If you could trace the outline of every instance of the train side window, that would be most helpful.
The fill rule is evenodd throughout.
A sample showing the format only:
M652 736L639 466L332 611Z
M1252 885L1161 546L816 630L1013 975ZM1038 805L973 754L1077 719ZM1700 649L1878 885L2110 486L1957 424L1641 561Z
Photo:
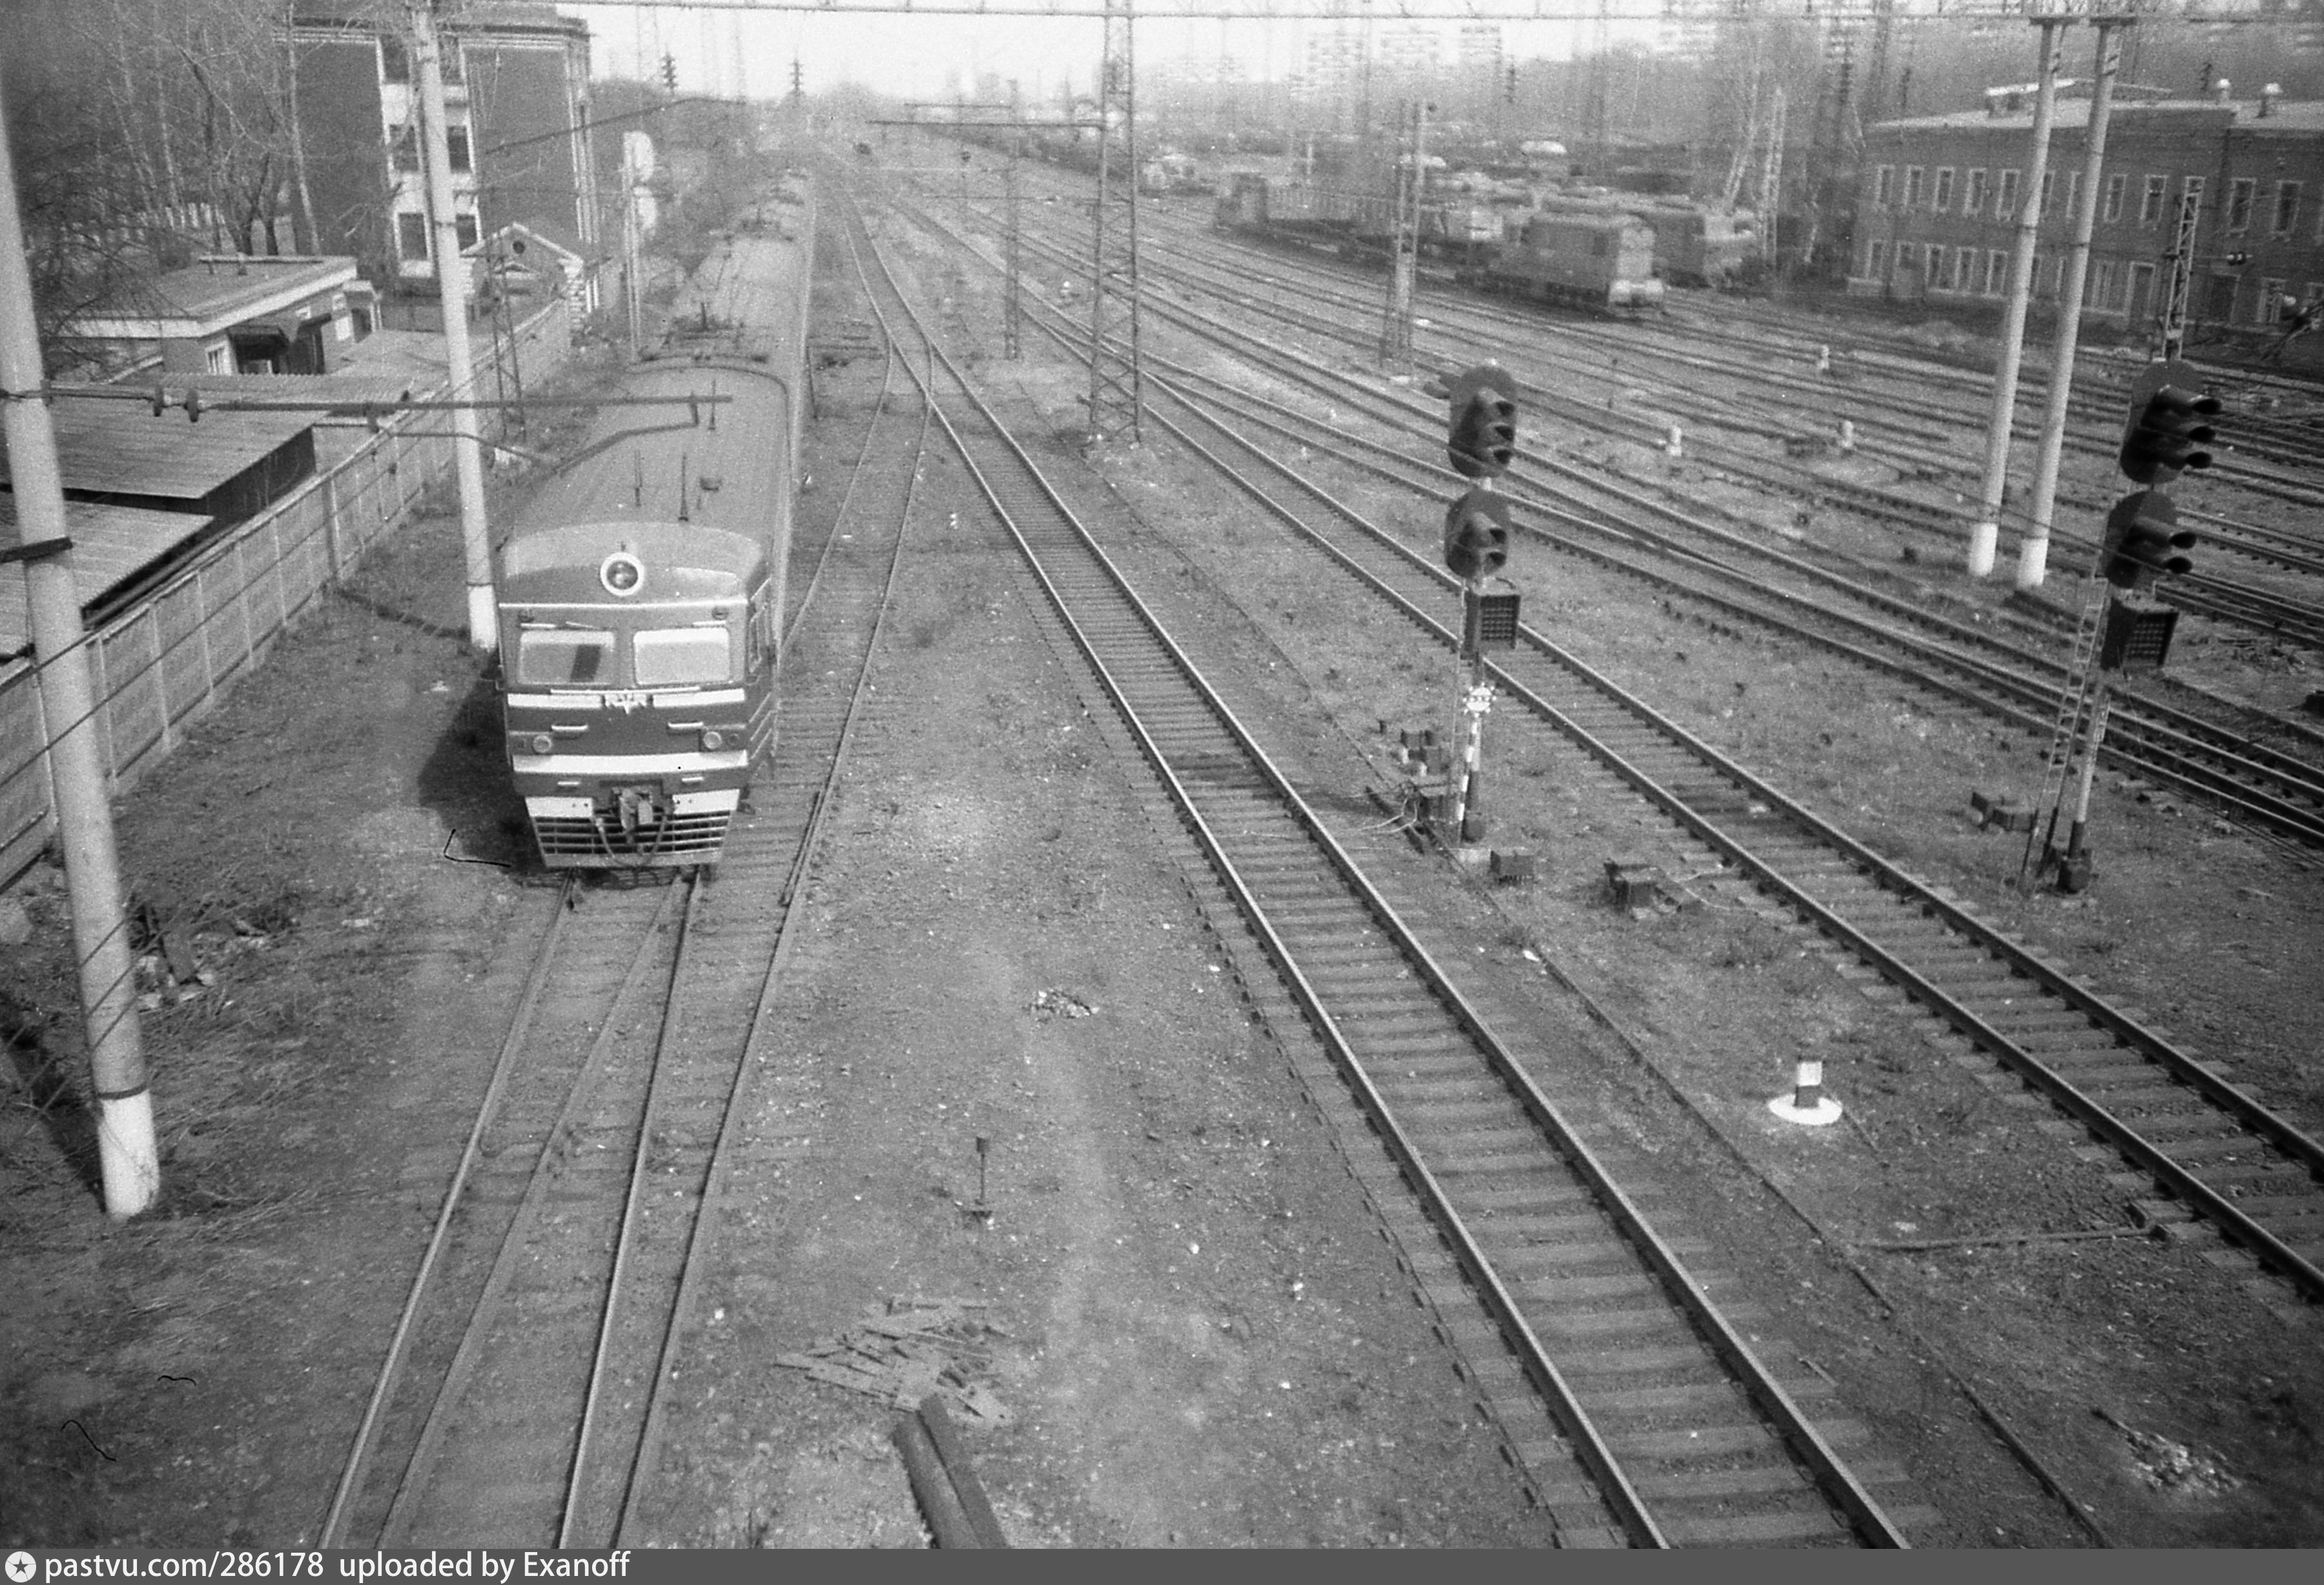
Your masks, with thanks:
M525 685L549 687L608 686L613 682L613 634L608 631L572 628L527 629L520 633L517 666L517 679Z
M709 626L641 631L633 638L632 657L635 686L641 688L726 682L732 676L731 637L725 626Z

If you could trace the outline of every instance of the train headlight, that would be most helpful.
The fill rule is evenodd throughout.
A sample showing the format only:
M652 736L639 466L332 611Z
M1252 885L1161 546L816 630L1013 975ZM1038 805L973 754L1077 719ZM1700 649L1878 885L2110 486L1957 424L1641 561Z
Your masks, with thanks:
M627 596L638 593L645 582L645 570L641 560L628 550L620 550L607 556L600 566L600 581L607 592L617 596Z
M702 748L706 751L715 752L720 751L725 744L725 734L717 729L712 728L704 730L700 738Z
M528 745L534 755L546 756L551 753L554 746L554 740L549 733L534 734L530 740Z

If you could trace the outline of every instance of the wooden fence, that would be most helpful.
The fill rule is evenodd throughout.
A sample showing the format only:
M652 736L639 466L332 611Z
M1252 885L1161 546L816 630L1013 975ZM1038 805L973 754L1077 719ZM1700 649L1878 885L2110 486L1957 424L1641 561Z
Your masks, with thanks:
M98 726L111 792L117 797L170 753L189 726L221 701L235 681L262 664L272 646L328 585L346 576L376 540L411 519L423 496L452 471L453 442L443 435L408 432L441 426L441 413L420 412L388 419L359 448L207 549L152 594L87 635L96 674ZM0 672L0 885L10 881L34 860L51 833L51 781L46 761L46 724L37 666L19 660ZM475 361L476 393L494 392L495 359L515 355L528 382L544 380L562 364L572 343L568 306L559 299L521 325L513 346L484 345ZM449 383L425 394L440 398Z

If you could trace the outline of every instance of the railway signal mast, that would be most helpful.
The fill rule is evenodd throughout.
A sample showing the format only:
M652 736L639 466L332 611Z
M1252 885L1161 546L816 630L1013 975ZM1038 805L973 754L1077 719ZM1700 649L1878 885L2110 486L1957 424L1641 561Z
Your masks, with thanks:
M1485 674L1484 650L1514 647L1518 620L1518 595L1513 591L1487 591L1508 560L1510 525L1508 502L1492 489L1492 480L1506 473L1515 455L1516 385L1508 372L1492 363L1470 369L1452 382L1449 397L1447 456L1454 471L1480 482L1451 504L1444 522L1443 554L1447 568L1464 581L1459 719L1462 764L1454 778L1452 825L1460 844L1476 844L1485 834L1480 808L1482 727L1494 691Z
M2061 891L2077 892L2089 886L2093 868L2086 840L2091 791L2107 723L2109 686L2116 676L2163 667L2179 613L2142 597L2159 576L2188 574L2198 535L2180 526L2175 504L2164 489L2185 474L2209 468L2214 430L2208 420L2222 410L2218 399L2200 392L2200 376L2187 364L2156 359L2133 383L2118 462L2123 475L2143 488L2121 498L2109 511L2076 647L2076 671L2050 756L2051 779L2041 802L2050 809L2045 823L2037 807L2036 830L2047 825L2040 869ZM2073 808L2063 850L2054 844L2056 826L2062 815L2063 779L2076 728L2087 722Z

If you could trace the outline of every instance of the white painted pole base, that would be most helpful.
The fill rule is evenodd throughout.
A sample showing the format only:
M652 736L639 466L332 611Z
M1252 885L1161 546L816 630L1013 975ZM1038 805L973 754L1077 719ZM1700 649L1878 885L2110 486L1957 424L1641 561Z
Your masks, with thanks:
M1837 438L1837 449L1843 454L1852 454L1856 447L1856 433L1852 420L1844 419L1839 421Z
M1967 569L1970 576L1980 578L1989 576L1993 571L1997 553L1998 521L1987 520L1974 523L1969 540Z
M1682 427L1674 424L1668 427L1665 450L1666 456L1674 462L1683 458L1683 439Z
M493 586L488 582L468 585L468 622L471 648L479 653L489 654L495 652L497 645L496 607Z
M1844 1112L1840 1101L1821 1092L1821 1063L1814 1060L1803 1060L1797 1064L1794 1091L1769 1101L1768 1109L1780 1119L1807 1126L1822 1126L1837 1121Z
M2015 578L2015 587L2022 591L2038 590L2043 585L2046 573L2046 562L2050 541L2045 536L2026 540L2022 548Z
M132 1096L99 1101L98 1136L101 1176L108 1215L124 1221L151 1209L160 1194L160 1175L151 1091L146 1089Z

